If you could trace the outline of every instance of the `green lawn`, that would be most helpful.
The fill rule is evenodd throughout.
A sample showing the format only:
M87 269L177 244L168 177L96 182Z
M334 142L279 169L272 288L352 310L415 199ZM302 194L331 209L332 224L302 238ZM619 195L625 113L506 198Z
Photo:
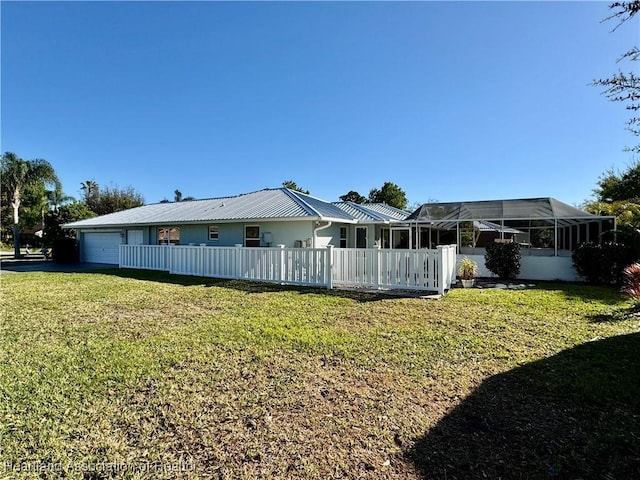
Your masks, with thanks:
M455 290L437 301L172 276L167 274L119 270L80 274L50 273L2 274L2 319L0 323L0 478L311 478L629 478L640 474L640 322L630 311L631 303L612 290L570 285L546 285L525 291Z

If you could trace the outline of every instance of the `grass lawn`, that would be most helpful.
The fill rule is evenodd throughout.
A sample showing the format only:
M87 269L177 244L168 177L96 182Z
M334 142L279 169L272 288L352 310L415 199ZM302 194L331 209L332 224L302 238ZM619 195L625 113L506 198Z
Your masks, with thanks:
M629 311L632 304L613 290L571 285L546 285L525 291L453 290L443 300L433 301L175 276L159 273L119 270L80 274L54 273L2 274L2 319L0 323L0 478L448 478L640 478L640 320Z

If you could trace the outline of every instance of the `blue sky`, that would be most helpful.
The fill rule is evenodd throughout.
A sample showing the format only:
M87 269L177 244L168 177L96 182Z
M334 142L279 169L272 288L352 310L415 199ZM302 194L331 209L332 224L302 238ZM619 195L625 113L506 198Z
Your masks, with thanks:
M196 199L230 195L278 186L289 178L322 199L333 200L352 189L364 194L390 180L404 189L411 204L432 199L444 201L551 196L571 204L588 199L598 177L610 167L623 169L635 159L622 149L638 140L624 129L628 114L623 105L611 103L589 82L631 67L615 60L639 41L638 18L611 33L614 23L599 23L609 13L606 2L180 2L1 2L1 135L2 151L12 151L24 158L46 158L56 167L67 194L80 197L80 183L87 180L136 188L149 204L172 197L175 188Z

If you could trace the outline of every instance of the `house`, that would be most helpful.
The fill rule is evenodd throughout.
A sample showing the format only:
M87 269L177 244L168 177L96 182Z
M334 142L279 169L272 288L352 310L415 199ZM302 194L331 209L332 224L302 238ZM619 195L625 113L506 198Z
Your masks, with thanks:
M235 196L182 202L153 204L68 224L63 227L77 229L82 261L119 264L120 245L183 245L221 247L296 247L321 248L332 246L338 249L433 250L440 245L455 245L458 253L472 258L480 266L480 275L488 277L492 275L484 266L485 245L497 241L510 241L520 243L522 255L520 277L524 279L576 281L580 279L573 268L571 254L578 244L587 241L598 241L606 231L615 230L615 218L593 215L551 198L536 198L423 204L411 214L384 204L357 204L349 202L329 202L286 188L260 190ZM370 256L356 261L370 262ZM357 272L365 267L354 267Z
M80 244L82 261L119 264L119 248L120 244L139 245L186 245L268 247L280 245L287 247L324 247L331 245L340 248L354 247L370 248L380 244L387 244L391 225L404 219L409 213L386 205L372 204L360 205L349 202L332 203L286 188L262 190L235 196L181 202L152 204L64 225L64 228L76 229Z

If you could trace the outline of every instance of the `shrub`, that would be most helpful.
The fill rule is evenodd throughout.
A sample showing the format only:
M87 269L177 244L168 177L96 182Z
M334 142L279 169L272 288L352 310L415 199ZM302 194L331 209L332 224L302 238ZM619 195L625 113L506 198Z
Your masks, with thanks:
M77 240L72 238L60 238L54 241L52 251L52 258L55 263L79 263L79 245Z
M633 263L625 268L623 271L623 285L622 292L626 294L635 299L640 299L640 263Z
M476 263L468 257L464 257L460 262L458 269L458 274L460 278L465 280L469 280L473 279L478 276L478 268Z
M608 231L603 233L600 239L601 241L610 242L616 242L625 245L630 249L631 263L632 263L640 259L640 232L635 227L628 225L618 225L617 229Z
M630 248L621 243L613 242L606 242L601 244L590 242L579 245L572 255L573 263L574 267L579 275L585 279L587 283L598 285L605 285L620 284L622 280L623 270L626 266L633 262L632 252Z
M518 275L520 271L520 259L521 257L519 244L513 242L507 243L502 243L497 242L487 245L485 257L485 267L500 278L507 279L515 279Z

